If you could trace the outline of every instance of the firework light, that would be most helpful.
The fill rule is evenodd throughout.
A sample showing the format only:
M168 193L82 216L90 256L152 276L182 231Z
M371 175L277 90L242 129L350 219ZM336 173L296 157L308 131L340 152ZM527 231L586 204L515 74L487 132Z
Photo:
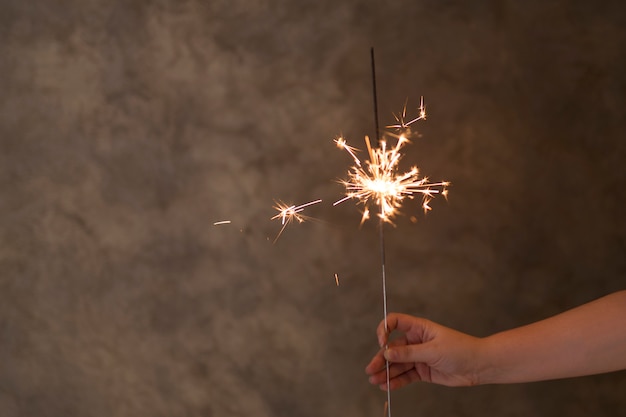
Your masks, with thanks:
M370 217L370 204L375 203L379 209L378 215L382 221L392 223L392 219L396 216L401 205L406 198L413 199L417 194L422 196L422 207L425 212L430 210L429 202L437 193L447 197L447 188L450 182L430 182L427 176L420 178L419 169L414 166L408 172L399 173L399 163L402 157L401 149L405 144L410 143L405 134L401 133L397 138L395 146L389 148L385 139L380 141L379 147L372 148L368 136L364 137L370 159L363 164L356 155L356 149L348 145L344 138L340 137L334 141L340 149L345 149L355 161L355 165L350 168L347 179L341 182L347 191L345 197L335 202L334 206L350 199L356 199L364 208L361 224ZM411 121L407 125L423 118L419 117ZM401 124L406 125L402 120Z

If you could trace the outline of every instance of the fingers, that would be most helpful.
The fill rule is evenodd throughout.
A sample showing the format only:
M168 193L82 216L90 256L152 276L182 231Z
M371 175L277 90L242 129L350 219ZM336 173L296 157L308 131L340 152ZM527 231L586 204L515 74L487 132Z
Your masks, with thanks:
M377 328L377 335L379 346L385 346L388 340L389 334L396 330L406 333L409 333L419 335L423 334L425 328L429 322L426 320L404 314L396 313L389 313L386 319L387 326L385 326L385 320L381 321Z
M389 347L380 349L364 369L368 375L373 375L385 369L387 361L396 364L407 364L424 363L429 364L436 360L435 353L428 343L424 344L408 344L407 339L398 339L389 343Z
M370 377L369 382L374 385L378 385L381 390L385 390L389 389L394 390L400 388L413 382L421 380L419 374L413 366L409 364L395 364L390 366L389 388L387 385L387 381L386 372L384 371Z
M409 384L416 381L421 380L418 374L414 368L411 368L410 370L390 380L388 388L386 383L379 385L380 389L386 391L387 389L394 390L400 388Z
M368 375L372 375L380 371L385 369L386 364L386 360L384 356L384 352L386 348L381 348L372 359L368 365L366 366L365 370ZM397 339L391 342L390 342L389 346L399 346L406 345L407 342L406 339Z
M383 369L385 368L385 360L383 356L382 351L378 353L377 353L368 364L365 369L366 374L369 375L373 375L379 372Z
M409 371L414 368L414 364L404 364L390 364L389 370L389 374L390 380L396 378L401 375ZM382 368L382 369L371 375L368 379L369 383L376 385L380 385L386 383L387 377L386 368Z
M433 338L433 326L431 322L405 314L391 313L377 326L377 339L381 348L366 367L366 372L369 376L369 382L378 386L383 390L400 388L415 381L421 380L416 368L418 364L427 366L435 360L432 347L427 342ZM389 342L389 335L395 330L405 333L403 337ZM387 362L389 362L389 386L387 386Z
M429 348L429 344L414 344L416 345L391 346L384 351L384 359L390 362L397 363L422 363L431 364L435 358L433 350Z

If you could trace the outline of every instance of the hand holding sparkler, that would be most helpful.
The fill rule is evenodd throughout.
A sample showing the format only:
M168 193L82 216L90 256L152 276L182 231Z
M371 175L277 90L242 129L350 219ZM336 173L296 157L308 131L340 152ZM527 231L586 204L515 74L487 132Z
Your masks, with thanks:
M403 314L390 313L385 321L381 321L377 329L378 340L381 349L372 359L366 368L370 383L377 385L384 391L397 389L416 381L429 382L449 386L466 386L475 385L476 366L473 355L479 339L456 331L427 320ZM388 337L396 329L404 334L399 338L388 343ZM389 363L389 380L387 376L387 363Z
M623 324L626 313L626 290L621 290L543 320L481 338L468 335L427 320L393 312L377 328L378 343L382 346L389 344L389 349L382 348L365 368L371 382L388 391L399 388L415 381L424 381L450 386L464 386L490 384L520 383L574 377L626 370L626 328ZM395 330L402 332L401 337L388 343L388 336ZM386 374L386 361L391 364L389 368L390 380Z

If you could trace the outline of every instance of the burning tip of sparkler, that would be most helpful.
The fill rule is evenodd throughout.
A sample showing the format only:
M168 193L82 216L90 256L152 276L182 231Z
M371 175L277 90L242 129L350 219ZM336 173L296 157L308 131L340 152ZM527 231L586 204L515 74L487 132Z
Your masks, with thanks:
M410 142L404 134L400 134L397 138L395 145L388 145L387 141L380 139L378 148L372 148L368 137L366 135L365 140L369 156L369 160L362 166L358 164L351 167L348 172L348 179L341 181L346 190L345 196L333 204L336 205L349 199L355 199L365 207L363 213L361 224L370 218L369 206L373 203L379 207L378 217L384 222L393 224L392 220L397 214L405 198L413 199L416 195L421 195L423 200L423 208L426 213L431 209L428 203L437 194L447 195L448 182L431 183L427 177L420 178L418 168L414 166L408 172L398 173L399 162L403 156L401 149L404 145ZM348 149L343 138L340 147L349 152L353 159L358 160L353 152L354 148Z

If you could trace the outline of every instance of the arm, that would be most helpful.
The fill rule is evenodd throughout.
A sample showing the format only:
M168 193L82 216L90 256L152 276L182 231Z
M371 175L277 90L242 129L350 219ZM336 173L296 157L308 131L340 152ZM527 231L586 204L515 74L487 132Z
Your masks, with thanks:
M481 383L506 383L535 381L588 375L626 369L626 291L620 291L538 322L492 335L482 340L482 348L480 376Z
M366 371L370 376L370 382L386 389L385 357L390 363L390 388L395 389L414 381L425 381L451 386L503 383L526 382L586 375L626 369L626 291L620 291L544 320L483 338L478 338L467 335L426 320L400 314L390 314L387 318L389 331L398 330L403 333L402 337L390 343L388 349L381 349L367 366ZM385 346L388 338L382 322L378 328L379 345Z

